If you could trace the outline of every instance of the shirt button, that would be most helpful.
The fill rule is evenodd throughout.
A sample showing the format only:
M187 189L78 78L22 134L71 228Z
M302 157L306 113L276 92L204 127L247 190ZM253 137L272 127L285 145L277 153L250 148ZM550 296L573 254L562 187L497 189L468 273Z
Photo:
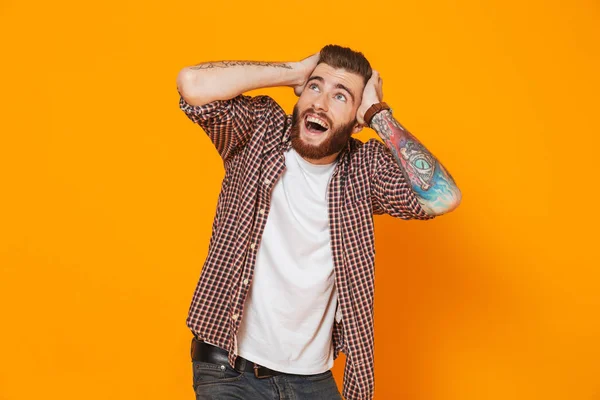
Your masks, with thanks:
M243 280L243 284L246 285L248 285L249 281L247 278Z
M255 243L253 243L250 245L251 249L253 249L254 250L256 246Z
M265 210L264 209L260 209L259 212L261 215L264 214Z
M264 182L265 185L269 185L270 184L270 180L269 179L265 179Z
M237 314L233 314L232 317L232 318L235 322L238 318L240 316Z

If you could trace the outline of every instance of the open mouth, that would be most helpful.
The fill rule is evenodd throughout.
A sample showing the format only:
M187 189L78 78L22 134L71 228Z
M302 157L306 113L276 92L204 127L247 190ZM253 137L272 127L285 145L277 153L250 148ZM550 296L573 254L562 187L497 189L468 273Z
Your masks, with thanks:
M321 134L325 132L329 129L329 125L325 120L318 118L312 115L307 115L304 120L306 129L311 133L316 134Z

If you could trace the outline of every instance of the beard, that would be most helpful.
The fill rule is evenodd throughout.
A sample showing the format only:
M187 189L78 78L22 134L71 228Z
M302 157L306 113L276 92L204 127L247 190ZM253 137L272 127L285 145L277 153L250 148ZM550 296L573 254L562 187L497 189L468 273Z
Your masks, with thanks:
M337 153L344 149L352 133L353 128L356 123L356 119L334 129L331 120L325 115L317 112L311 108L304 111L300 117L298 114L298 105L296 104L293 111L292 118L292 125L290 133L291 144L295 151L301 156L306 159L317 160ZM319 145L313 145L305 142L300 136L301 125L305 123L305 117L308 112L318 116L326 121L330 127L329 132L325 133L328 137Z

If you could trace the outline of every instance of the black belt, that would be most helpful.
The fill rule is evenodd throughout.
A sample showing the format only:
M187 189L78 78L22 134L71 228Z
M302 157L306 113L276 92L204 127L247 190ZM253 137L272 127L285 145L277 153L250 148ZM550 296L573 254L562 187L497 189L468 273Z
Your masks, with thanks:
M222 348L214 346L197 339L192 337L191 352L191 357L193 361L198 361L222 365L228 364L228 352ZM269 377L283 374L283 372L278 372L252 362L237 355L235 363L235 369L240 372L252 372L258 378L267 378Z

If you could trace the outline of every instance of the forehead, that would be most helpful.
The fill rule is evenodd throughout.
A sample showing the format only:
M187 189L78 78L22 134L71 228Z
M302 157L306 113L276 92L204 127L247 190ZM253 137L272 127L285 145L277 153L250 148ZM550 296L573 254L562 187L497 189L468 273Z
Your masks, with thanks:
M324 79L326 85L335 85L339 83L342 84L355 92L355 94L361 94L363 87L363 77L353 72L350 72L344 69L337 69L323 63L321 63L315 68L310 77L318 76Z

